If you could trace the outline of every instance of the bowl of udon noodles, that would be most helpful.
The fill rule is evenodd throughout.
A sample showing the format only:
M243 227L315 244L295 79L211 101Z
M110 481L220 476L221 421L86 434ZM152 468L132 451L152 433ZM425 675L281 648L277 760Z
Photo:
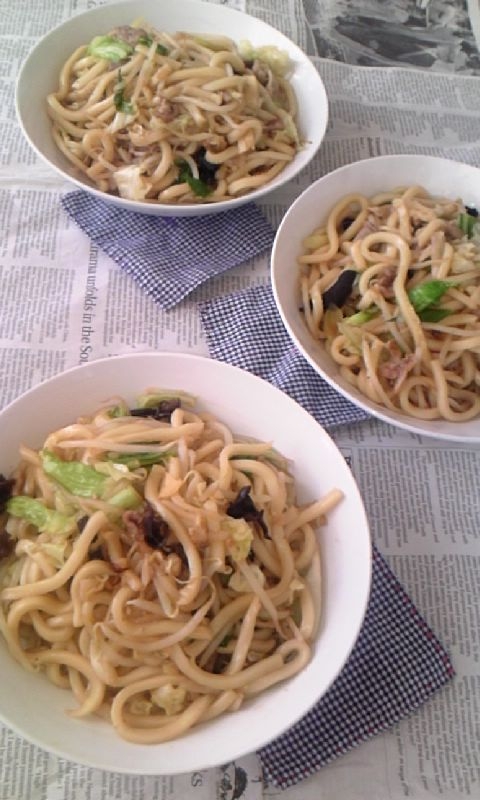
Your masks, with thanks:
M298 46L264 21L225 6L196 0L129 0L93 8L67 20L41 39L24 62L17 83L16 98L17 116L26 138L38 155L64 179L116 206L147 214L185 216L215 213L256 199L289 181L310 162L323 140L329 110L323 82L312 62Z
M416 434L469 443L480 441L480 169L437 156L391 155L365 159L339 168L314 182L291 206L278 229L271 256L272 283L277 307L292 341L315 370L341 394L377 418Z
M326 691L344 665L358 636L368 602L371 572L371 543L364 507L351 471L330 437L310 415L285 394L252 374L214 360L187 354L147 353L119 356L76 367L38 385L0 412L2 443L0 461L0 719L28 740L66 759L115 772L143 774L175 774L227 763L264 745L296 722Z

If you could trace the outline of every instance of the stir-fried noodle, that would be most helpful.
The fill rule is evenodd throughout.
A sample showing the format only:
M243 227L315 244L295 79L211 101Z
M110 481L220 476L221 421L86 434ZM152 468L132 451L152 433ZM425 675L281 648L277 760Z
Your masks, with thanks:
M322 340L345 378L373 402L424 420L442 418L452 421L467 421L480 413L480 228L477 209L466 208L462 201L430 196L422 187L412 186L382 193L370 199L358 193L346 196L334 206L325 224L305 240L300 261L302 308L309 331L317 339Z
M299 507L287 461L268 444L235 438L226 425L207 413L195 410L195 400L186 394L157 392L141 397L138 409L129 409L121 399L49 435L39 451L22 446L20 463L11 479L0 478L3 526L0 536L0 629L13 656L27 669L42 669L54 684L71 690L77 701L74 717L96 714L110 720L120 736L136 743L157 743L177 737L196 724L240 707L244 700L297 673L307 664L320 610L305 575L319 556L314 528L341 499L341 491L334 489L312 504Z
M269 45L255 49L246 45L242 50L228 37L178 32L171 34L148 27L122 26L76 50L62 67L57 91L47 97L55 142L68 159L102 191L149 203L215 203L245 194L273 180L293 158L301 145L296 125L297 103L288 75L290 64L287 54Z

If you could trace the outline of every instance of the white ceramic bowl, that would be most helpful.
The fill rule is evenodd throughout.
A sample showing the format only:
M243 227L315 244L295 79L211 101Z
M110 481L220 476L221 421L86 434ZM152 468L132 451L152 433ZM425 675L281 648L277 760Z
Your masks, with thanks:
M329 384L347 398L379 419L414 433L446 440L480 444L480 419L456 423L443 420L425 421L391 411L374 403L349 384L340 374L339 367L330 357L320 342L315 341L309 333L300 310L297 259L302 251L302 240L323 222L336 202L349 193L360 192L367 196L402 185L419 184L432 193L455 199L460 198L468 205L480 208L480 169L443 158L415 155L392 155L367 159L346 165L320 178L300 195L286 213L277 232L272 250L271 271L274 297L285 327L296 346L311 365Z
M221 5L195 0L129 0L94 8L71 18L54 29L39 41L25 61L19 75L16 92L16 104L18 120L29 143L42 159L64 178L102 199L124 208L151 215L174 216L191 216L220 212L259 198L290 180L309 163L321 144L326 129L328 114L327 98L323 83L317 70L302 50L277 30L259 19ZM227 35L235 41L248 40L254 45L275 45L288 53L294 65L291 81L299 103L299 131L306 145L277 177L264 186L244 196L213 204L187 204L183 205L153 204L129 200L99 191L66 158L55 145L51 132L51 124L47 114L46 98L49 93L56 90L62 65L78 46L89 43L94 36L107 32L118 25L129 24L136 18L143 18L157 29L172 32L179 30Z
M11 658L0 634L0 719L27 739L66 758L110 771L145 774L169 774L201 769L232 760L267 743L299 719L323 695L342 668L359 633L369 596L371 567L370 537L363 504L350 470L332 440L305 410L276 388L249 373L213 360L191 355L152 353L121 356L74 368L30 390L0 413L1 436L0 472L7 475L17 462L19 442L40 447L47 433L92 410L111 395L122 395L131 402L148 386L180 389L196 394L201 404L228 424L234 432L269 441L292 460L300 501L313 500L335 486L342 489L346 497L328 517L328 522L319 535L322 564L322 580L312 575L313 588L321 586L322 612L312 660L300 674L247 703L238 711L199 727L178 740L159 745L137 746L118 738L112 727L101 719L74 720L65 715L65 708L72 707L69 693L50 684L42 675L28 673Z

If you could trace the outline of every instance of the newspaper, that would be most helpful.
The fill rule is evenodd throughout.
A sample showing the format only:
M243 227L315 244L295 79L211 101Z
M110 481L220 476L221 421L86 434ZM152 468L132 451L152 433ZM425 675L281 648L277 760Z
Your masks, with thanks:
M338 760L313 777L284 792L263 785L259 763L255 754L215 769L171 777L121 776L94 770L61 760L31 745L0 724L0 800L141 800L258 800L277 797L292 800L340 797L346 800L384 800L479 797L480 787L479 734L480 712L480 612L477 598L480 579L480 507L477 486L480 449L427 440L374 421L339 429L334 438L348 460L365 499L375 541L420 610L452 656L457 677L414 715ZM114 354L153 350L208 353L197 310L199 300L269 281L269 264L266 256L210 281L172 311L164 313L124 272L89 241L64 214L58 198L71 188L38 160L20 134L13 111L13 88L19 65L38 37L60 21L97 3L87 0L17 0L16 4L0 0L2 63L0 86L2 138L0 146L0 277L3 297L0 318L1 407L27 388L69 367ZM311 55L322 76L330 99L330 125L319 155L300 176L263 203L264 211L276 226L290 203L316 178L343 163L373 155L400 152L440 154L473 164L480 164L480 87L468 66L461 75L449 69L367 68L319 58L318 20L324 20L327 3L316 0L234 0L227 4L257 15L284 31Z

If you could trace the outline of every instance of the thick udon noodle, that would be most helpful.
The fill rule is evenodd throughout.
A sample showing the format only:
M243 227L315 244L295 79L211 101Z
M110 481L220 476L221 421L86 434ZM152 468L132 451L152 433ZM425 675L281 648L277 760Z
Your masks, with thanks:
M332 209L325 224L304 241L303 255L299 258L302 309L309 331L317 340L322 340L345 378L372 401L393 410L426 420L441 418L452 421L467 421L480 413L480 239L475 209L467 209L462 202L431 196L418 185L382 193L370 199L358 193L346 196ZM465 221L471 238L465 232Z
M13 498L8 501L6 530L16 546L1 566L0 627L12 655L27 669L42 669L53 683L72 691L79 706L70 713L77 718L96 713L111 721L120 736L138 744L158 743L177 737L196 724L240 707L244 700L297 673L310 660L311 644L320 610L305 575L319 556L314 528L342 498L335 488L313 504L299 507L286 462L269 444L236 439L225 425L207 413L180 406L162 419L132 416L122 400L117 402L124 415L112 417L111 406L49 435L40 451L21 446L21 460L14 474ZM45 466L45 453L62 467L65 461L94 467L109 490L100 497L73 494ZM16 512L13 504L25 495L56 511L53 528L40 530ZM233 505L241 492L259 513L242 518ZM136 510L122 510L119 498L132 493L141 496ZM149 459L161 458L163 463L137 466L147 451ZM58 527L64 518L75 521L68 533ZM157 525L141 524L145 509Z
M58 90L48 96L48 111L52 120L54 140L66 157L102 191L149 203L213 203L246 194L272 180L291 162L301 144L296 126L297 105L294 92L286 74L290 68L285 54L267 46L252 53L252 58L243 58L236 44L226 37L164 32L125 26L112 31L112 35L132 48L128 56L116 63L91 54L87 45L78 48L65 63L60 73Z

